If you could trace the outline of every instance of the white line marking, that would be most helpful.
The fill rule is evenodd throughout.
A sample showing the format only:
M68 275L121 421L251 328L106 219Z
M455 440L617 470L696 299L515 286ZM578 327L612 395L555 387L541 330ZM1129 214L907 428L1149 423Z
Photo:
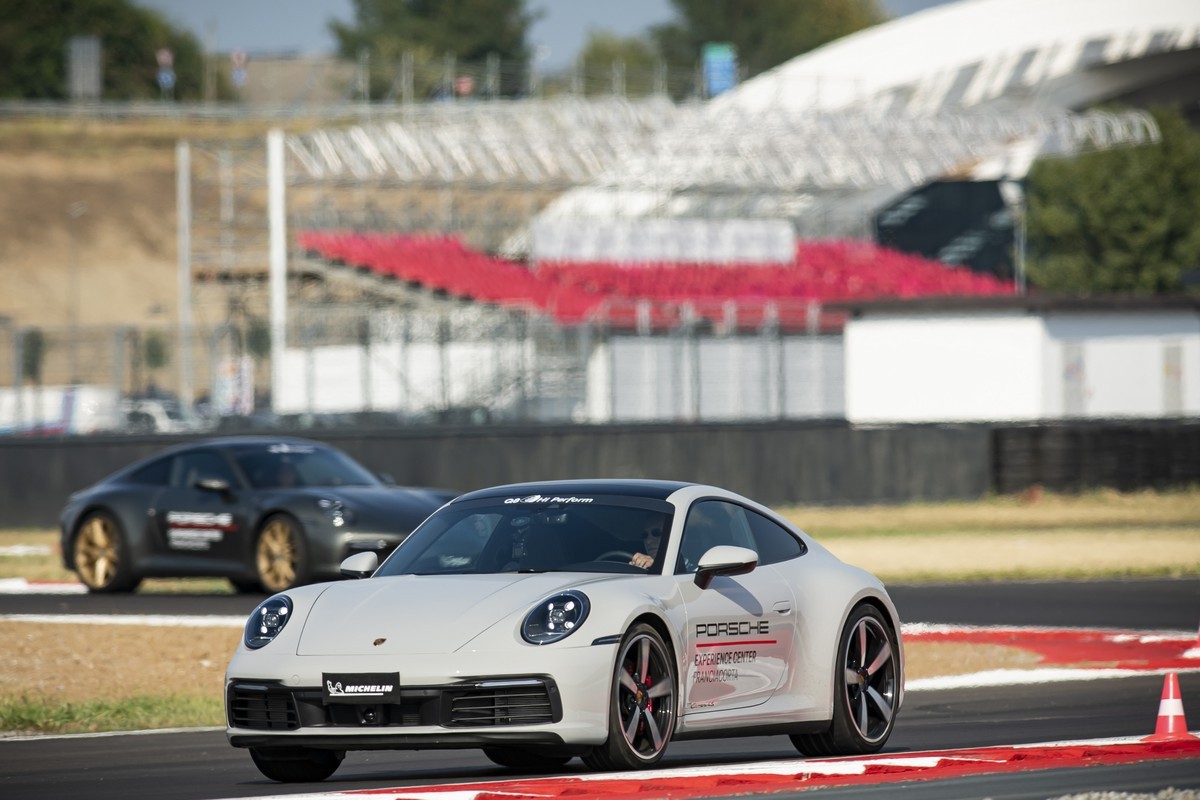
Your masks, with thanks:
M243 628L249 615L234 616L212 615L130 615L110 614L106 615L84 614L47 615L43 614L2 614L0 621L53 624L116 625L158 627L224 627Z
M2 578L0 582L0 594L86 594L86 587L81 583L56 582L32 583L23 578Z
M46 741L91 738L109 738L123 736L141 736L161 734L212 732L225 731L225 727L197 727L193 728L173 728L120 731L109 731L67 734L28 734L12 735L0 734L0 742Z
M1062 626L1058 627L999 625L958 625L935 623L902 623L901 630L903 636L912 636L944 634L949 635L988 632L1020 632L1047 634L1063 633L1109 635L1118 641L1138 640L1146 643L1165 641L1173 641L1181 637L1188 638L1194 635L1191 631L1181 630L1161 630L1131 631L1127 629L1081 627Z
M924 678L905 681L905 692L912 692L970 688L983 688L1120 678L1161 674L1200 671L1200 667L1184 669L1173 668L1137 670L1111 669L1065 669L1053 668L1026 670L993 670L967 674Z
M54 549L49 546L41 545L12 545L0 547L0 557L15 557L40 556L53 555Z

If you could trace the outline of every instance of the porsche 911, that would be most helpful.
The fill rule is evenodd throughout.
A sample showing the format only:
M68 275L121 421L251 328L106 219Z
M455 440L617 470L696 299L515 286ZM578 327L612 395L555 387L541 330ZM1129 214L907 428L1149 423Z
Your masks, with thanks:
M129 592L147 577L220 577L229 579L238 591L275 593L308 582L338 578L340 561L363 551L386 557L421 521L454 495L442 490L390 486L336 448L298 438L239 436L209 439L174 447L124 468L70 497L59 519L63 565L76 573L90 592Z
M264 776L279 781L320 781L334 772L348 750L477 748L497 764L521 770L553 770L578 757L593 770L638 769L657 764L672 740L786 733L799 751L813 756L878 752L893 729L903 694L903 653L897 612L879 579L836 558L817 541L765 506L718 487L671 481L594 480L518 484L469 492L438 509L380 565L376 553L354 554L340 565L348 580L306 586L273 595L253 611L226 674L227 737L233 746L246 749Z

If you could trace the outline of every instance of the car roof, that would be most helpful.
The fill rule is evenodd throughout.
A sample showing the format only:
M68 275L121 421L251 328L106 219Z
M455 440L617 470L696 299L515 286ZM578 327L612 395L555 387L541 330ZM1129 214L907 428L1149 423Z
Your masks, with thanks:
M330 448L331 446L322 442L297 437L264 435L234 435L230 436L215 437L193 440L172 446L154 454L155 457L167 454L171 454L201 448L232 449L240 449L261 448L265 446L283 444L296 446Z
M274 444L284 444L296 446L336 449L325 443L296 437L261 435L234 435L193 440L170 446L139 459L117 470L101 481L108 481L122 479L148 464L160 458L198 449L213 449L226 450L255 449Z
M515 495L552 494L620 495L665 500L680 489L698 485L689 482L662 480L636 479L577 479L519 483L486 488L462 494L455 502L498 497L511 497Z
M210 446L231 448L244 447L261 447L265 445L280 444L296 445L310 447L330 447L327 444L313 440L296 437L263 435L242 435L208 438L194 442L193 446Z

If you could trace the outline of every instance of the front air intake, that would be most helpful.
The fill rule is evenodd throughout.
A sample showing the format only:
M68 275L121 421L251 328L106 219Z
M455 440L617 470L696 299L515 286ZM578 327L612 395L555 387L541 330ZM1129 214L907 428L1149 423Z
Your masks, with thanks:
M539 679L484 682L460 689L448 690L449 710L447 725L464 727L475 726L501 726L543 724L556 722L561 716L552 700L547 683Z
M299 728L299 720L292 692L282 687L257 684L232 684L229 690L227 699L228 719L231 727L259 730L295 730Z

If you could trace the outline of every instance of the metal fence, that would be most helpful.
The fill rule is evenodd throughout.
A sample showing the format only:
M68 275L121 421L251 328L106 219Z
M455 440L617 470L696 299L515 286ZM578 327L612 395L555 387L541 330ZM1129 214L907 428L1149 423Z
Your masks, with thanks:
M8 329L0 332L0 432L182 432L205 428L326 427L367 422L422 424L494 422L583 423L822 419L843 417L841 335L788 332L769 322L757 328L722 327L682 314L687 322L668 329L640 329L600 316L583 325L562 325L544 315L448 301L429 301L425 306L328 304L310 300L292 305L280 369L275 370L267 335L254 318L230 317L216 325L198 325L189 341L181 341L177 331L157 328ZM194 403L178 403L178 390L192 386Z
M227 80L219 97L215 81L205 99L176 102L168 93L156 100L146 99L126 101L103 99L61 101L27 100L0 100L0 116L65 116L115 120L154 118L177 119L324 119L330 121L387 116L397 108L430 105L478 104L491 101L538 98L669 98L675 101L706 100L710 95L699 64L671 64L661 61L632 63L623 60L580 62L552 69L536 58L518 60L508 59L458 60L451 55L421 57L409 52L391 60L365 55L357 59L278 53L251 54L239 81ZM812 84L829 84L831 80L813 76ZM215 61L227 72L231 71L225 60Z

